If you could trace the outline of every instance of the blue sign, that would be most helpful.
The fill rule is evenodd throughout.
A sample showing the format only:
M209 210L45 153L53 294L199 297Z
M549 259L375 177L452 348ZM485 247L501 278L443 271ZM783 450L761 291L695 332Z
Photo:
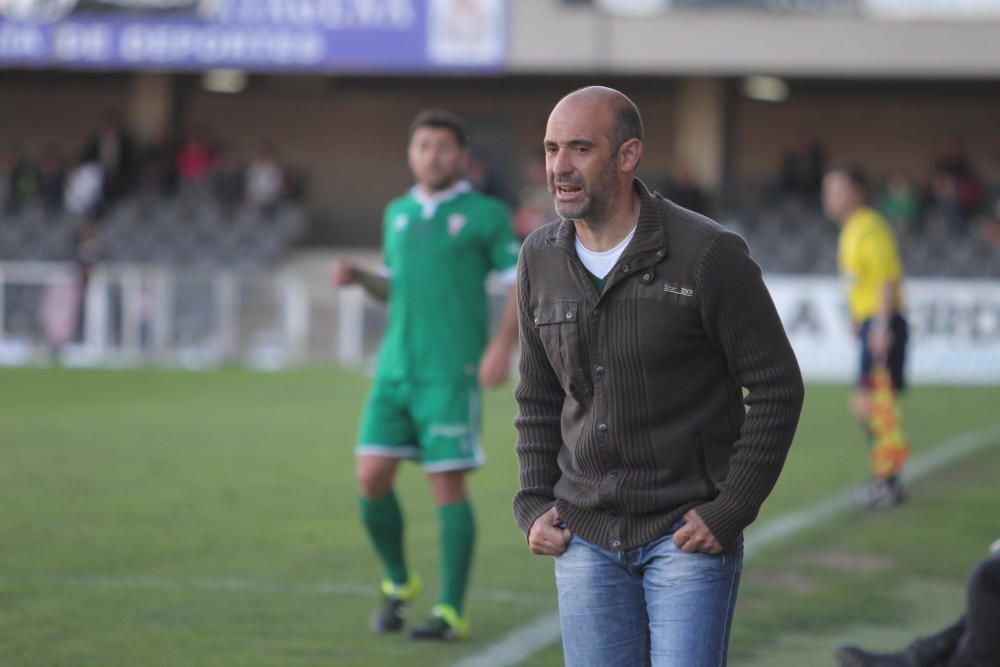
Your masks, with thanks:
M200 70L216 68L234 68L258 71L422 72L441 70L501 70L506 62L506 3L502 0L0 0L0 66L71 68Z

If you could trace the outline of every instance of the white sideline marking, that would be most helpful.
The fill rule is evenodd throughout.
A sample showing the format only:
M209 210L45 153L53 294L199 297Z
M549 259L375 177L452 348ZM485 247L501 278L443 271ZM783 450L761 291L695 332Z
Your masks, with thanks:
M356 595L373 597L381 594L376 586L355 582L308 582L300 583L234 578L214 578L180 579L154 576L42 574L13 577L0 577L0 586L22 583L40 583L85 588L134 588L156 590L280 594L315 594ZM498 589L483 589L470 591L470 597L491 602L502 602L547 607L551 607L551 596Z
M857 506L863 485L850 487L800 511L786 513L747 530L744 545L744 559L751 558L764 548ZM512 667L559 640L560 633L558 614L549 614L541 617L522 627L478 653L453 664L452 667ZM943 441L925 453L915 457L907 464L902 476L905 482L913 482L963 457L988 446L1000 443L1000 423L983 430L965 433Z

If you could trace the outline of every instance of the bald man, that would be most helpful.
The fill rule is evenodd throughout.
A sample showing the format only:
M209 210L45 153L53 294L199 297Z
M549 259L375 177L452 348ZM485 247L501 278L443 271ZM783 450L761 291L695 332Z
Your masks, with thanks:
M520 381L516 390L520 488L514 499L514 514L533 554L554 556L566 665L581 666L717 667L725 664L729 632L742 564L742 530L752 522L777 479L795 431L803 399L802 377L775 308L743 240L714 222L651 193L635 175L643 152L641 115L633 102L616 90L592 86L571 93L558 103L549 117L544 140L548 184L560 219L537 230L526 239L519 261L517 286L521 344Z

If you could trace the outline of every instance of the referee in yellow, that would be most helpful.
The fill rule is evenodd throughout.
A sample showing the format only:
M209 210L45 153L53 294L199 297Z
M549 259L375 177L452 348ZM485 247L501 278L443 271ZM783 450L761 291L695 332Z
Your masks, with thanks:
M851 401L853 413L861 420L871 442L870 424L873 368L879 363L888 369L894 390L899 394L905 387L904 365L908 336L908 324L902 312L903 301L901 291L903 269L894 235L886 220L867 204L867 179L863 170L852 165L834 167L825 175L822 195L825 214L841 226L838 253L839 268L847 283L849 309L854 330L860 342L860 364L858 382ZM903 491L897 474L874 482L866 502L870 507L883 508L903 501Z

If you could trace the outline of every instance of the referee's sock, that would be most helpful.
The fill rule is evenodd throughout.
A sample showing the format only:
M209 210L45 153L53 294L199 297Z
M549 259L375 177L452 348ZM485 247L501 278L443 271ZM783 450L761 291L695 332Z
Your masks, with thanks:
M405 561L403 545L404 524L402 512L394 491L391 490L387 495L372 499L363 497L359 497L360 514L370 540L384 568L388 579L399 586L405 586L408 582L408 573Z
M441 564L441 593L439 602L444 605L449 605L461 616L464 600L472 564L476 530L474 517L471 505L467 499L439 507Z

